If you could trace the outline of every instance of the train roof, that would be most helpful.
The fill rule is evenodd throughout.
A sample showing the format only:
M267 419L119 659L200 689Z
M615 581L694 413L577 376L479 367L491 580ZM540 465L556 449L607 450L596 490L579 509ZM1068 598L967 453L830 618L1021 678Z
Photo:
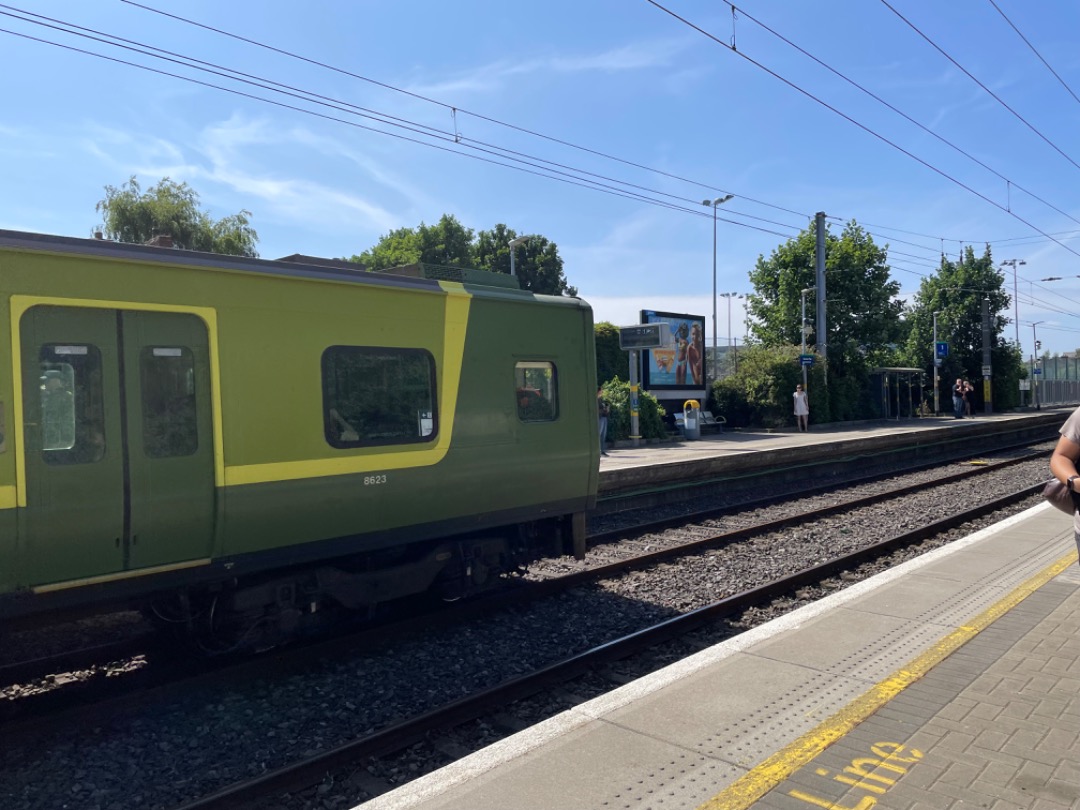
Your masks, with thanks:
M210 270L222 270L317 280L441 291L440 280L461 282L475 292L477 287L487 288L500 297L509 296L561 301L588 306L578 299L541 295L521 290L513 279L498 279L499 274L477 270L442 268L443 272L423 272L425 265L414 265L407 268L394 268L386 272L365 270L363 265L355 264L355 269L350 269L346 260L323 259L296 254L277 260L270 260L201 252L160 246L118 242L96 238L78 238L0 229L0 250L28 251L128 261L152 262ZM417 266L422 272L409 272ZM449 273L445 270L457 270L457 274Z

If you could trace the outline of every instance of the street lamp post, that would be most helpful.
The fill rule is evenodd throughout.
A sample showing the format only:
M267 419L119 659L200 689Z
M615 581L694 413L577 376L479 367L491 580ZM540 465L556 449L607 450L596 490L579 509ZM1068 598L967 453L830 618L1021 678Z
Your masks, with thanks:
M1001 267L1011 266L1014 277L1014 318L1016 341L1018 348L1020 347L1018 304L1017 265L1025 266L1027 261L1014 259L1002 261Z
M937 317L942 311L937 311L933 313L933 336L934 348L932 353L934 366L933 382L934 388L934 413L936 417L939 412L939 359L937 355Z
M717 233L716 229L717 217L716 209L720 205L732 199L734 195L728 194L722 197L711 200L703 200L701 204L712 208L713 218L713 261L712 284L712 316L713 338L713 379L716 380L718 376L717 320Z
M728 322L728 344L729 352L732 351L732 330L731 307L731 302L733 298L739 299L743 297L741 294L734 292L728 293L720 293L719 296L727 299L728 307L727 324Z
M801 317L802 321L801 325L802 345L801 355L806 355L806 341L810 328L806 322L806 296L810 293L816 291L816 287L801 289ZM807 376L807 368L800 357L800 363L802 367L803 387L803 391L808 393Z
M521 236L509 241L508 245L510 252L510 274L512 277L516 277L515 260L516 247L526 243L531 238L527 236Z

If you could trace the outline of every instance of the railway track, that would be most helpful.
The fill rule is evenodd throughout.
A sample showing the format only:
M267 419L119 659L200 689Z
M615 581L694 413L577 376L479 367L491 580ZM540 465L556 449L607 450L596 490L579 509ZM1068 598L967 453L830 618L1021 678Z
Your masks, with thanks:
M312 789L325 781L327 774L381 757L441 734L465 722L505 714L507 705L556 686L561 687L601 666L656 647L723 620L738 617L748 611L822 582L908 547L1040 494L1042 483L1006 494L911 531L903 532L812 567L719 600L711 604L581 652L530 673L388 727L305 760L232 786L197 800L180 805L173 810L235 810L246 807L271 808L273 798ZM610 575L595 568L588 575Z
M470 603L460 603L443 612L368 630L347 639L334 639L297 650L288 650L209 673L139 695L127 695L50 717L41 728L34 720L20 725L38 735L48 727L93 725L110 716L125 716L135 707L150 705L178 690L228 691L239 683L266 676L270 671L301 671L309 660L341 658L356 650L387 646L406 638L450 627L509 608L513 609L605 580L613 580L708 549L719 549L815 520L823 520L847 510L868 508L908 493L925 491L931 484L922 482L906 487L887 485L888 492L847 498L841 503L835 486L816 488L832 502L811 511L801 507L810 496L804 492L795 511L800 513L720 532L704 524L733 510L712 509L683 516L681 524L670 516L620 534L673 531L676 535L689 524L694 540L673 538L669 546L621 560L587 560L583 569L545 579L520 581L521 587ZM239 801L256 801L261 808L266 797L317 783L310 775L334 767L333 762L400 749L421 734L425 719L433 726L451 727L470 717L483 716L483 696L464 698L421 718L420 725L400 724L358 740L355 749L349 747L275 773L260 785L240 787L190 807L236 806ZM573 676L566 673L594 668L597 661L625 657L635 638L647 648L665 637L681 638L697 620L699 627L747 609L735 596L708 607L695 610L602 645L601 650L582 652L530 675L504 682L488 699L504 705L511 695L523 696ZM874 544L873 549L810 568L801 579L783 578L740 595L746 604L758 604L774 595L806 587L807 578L828 576L829 568L857 566L858 554L874 556L888 553L884 544ZM934 485L945 487L1035 460L1044 477L1046 448L1031 453L941 477ZM987 510L999 508L996 501L924 528L922 533L939 531L950 525L960 525ZM742 505L742 510L765 509L770 501L790 502L790 494ZM614 547L611 532L593 535L593 548ZM893 538L891 544L918 542L916 532ZM1024 498L1042 484L1012 494ZM651 545L663 544L657 537L649 536Z

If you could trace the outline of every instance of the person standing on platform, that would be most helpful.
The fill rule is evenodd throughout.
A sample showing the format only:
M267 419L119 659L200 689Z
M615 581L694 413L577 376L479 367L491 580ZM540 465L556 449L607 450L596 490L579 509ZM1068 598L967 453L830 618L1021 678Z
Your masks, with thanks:
M964 404L965 414L967 418L973 418L972 409L972 401L974 390L974 388L970 381L964 380Z
M1074 504L1078 499L1077 494L1080 493L1080 474L1078 474L1077 464L1080 459L1080 408L1077 408L1066 421L1059 432L1061 436L1051 456L1050 469L1053 475L1073 492ZM1080 515L1075 508L1073 512L1074 530L1074 538L1080 550Z
M954 413L954 418L959 419L963 418L964 398L964 383L962 379L957 378L952 390Z
M804 432L808 431L808 421L809 409L807 396L801 385L797 385L796 390L793 395L794 411L799 431Z
M597 391L598 420L600 450L603 457L608 455L605 448L610 407L605 398L602 386Z

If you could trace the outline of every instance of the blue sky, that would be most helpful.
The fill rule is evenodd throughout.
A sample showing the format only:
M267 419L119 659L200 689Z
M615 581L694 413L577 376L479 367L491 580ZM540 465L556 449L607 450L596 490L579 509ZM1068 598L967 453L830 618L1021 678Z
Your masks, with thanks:
M706 315L711 339L713 220L702 199L735 194L718 212L716 260L719 292L748 293L747 270L823 210L836 230L853 218L889 247L894 276L908 296L945 253L990 242L996 260L1018 259L1019 330L1025 354L1031 353L1033 321L1045 349L1071 352L1080 341L1080 100L1080 3L1012 0L888 0L895 10L988 88L980 87L879 0L752 2L735 14L720 0L664 0L662 5L715 37L716 42L646 0L522 3L487 0L309 0L303 3L146 0L151 7L331 66L334 71L117 0L37 0L0 6L0 27L302 108L314 115L3 33L0 37L0 228L87 237L99 219L94 209L106 184L119 185L134 173L146 187L166 176L191 184L214 217L251 210L265 259L297 252L331 257L359 253L392 228L435 222L446 212L476 230L503 222L521 233L540 233L558 244L568 279L594 307L596 319L628 325L642 308ZM12 18L18 8L325 96L346 108L336 110ZM741 300L718 301L719 343L744 334ZM928 128L915 126L773 35L760 22ZM505 149L534 164L576 175L570 184L479 159L516 165ZM775 73L856 121L859 127L768 72ZM618 195L581 187L590 179L617 188ZM358 117L360 107L402 125Z

